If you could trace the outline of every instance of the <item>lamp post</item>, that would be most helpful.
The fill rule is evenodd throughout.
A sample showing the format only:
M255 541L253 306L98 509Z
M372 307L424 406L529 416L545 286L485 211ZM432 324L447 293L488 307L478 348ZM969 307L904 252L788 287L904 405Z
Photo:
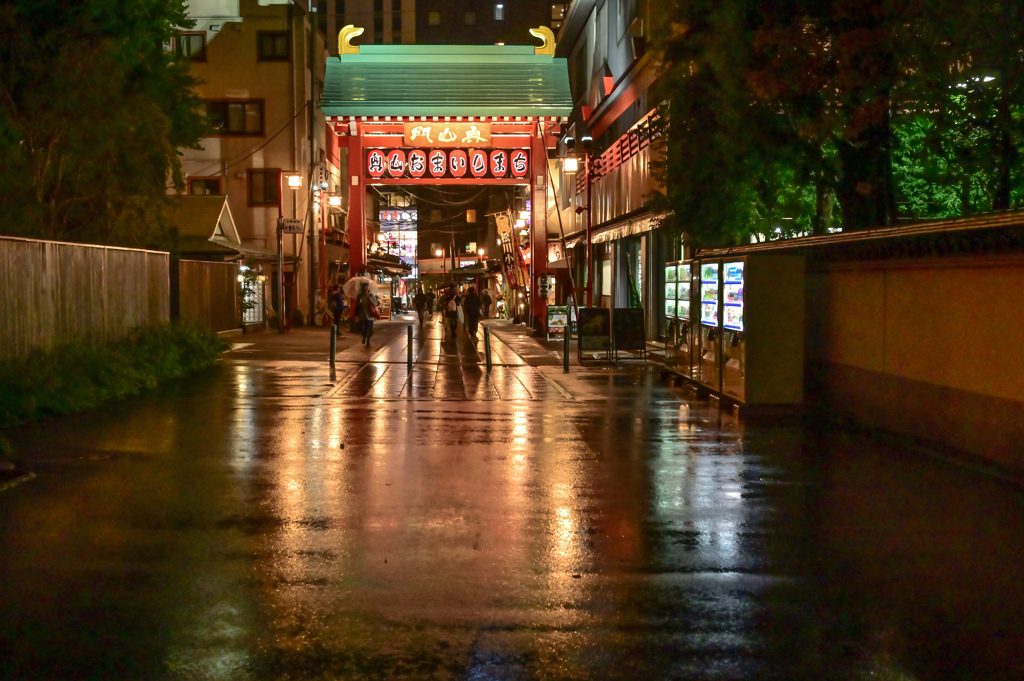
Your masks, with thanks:
M280 308L279 333L284 333L288 330L287 319L287 307L283 276L284 261L283 252L283 201L282 192L279 191L279 212L278 235L278 289L280 301ZM302 176L292 174L281 178L287 180L289 188L295 190L301 187ZM294 190L293 192L293 219L296 211Z

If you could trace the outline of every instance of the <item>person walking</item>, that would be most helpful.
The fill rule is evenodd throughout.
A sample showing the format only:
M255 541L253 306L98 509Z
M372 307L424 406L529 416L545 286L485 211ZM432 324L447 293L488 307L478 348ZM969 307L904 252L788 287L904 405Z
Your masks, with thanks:
M458 307L460 299L455 290L451 289L446 296L446 315L449 327L450 336L453 340L457 337L458 321Z
M467 293L462 302L467 324L467 333L472 338L476 338L477 334L482 302L480 297L476 293L474 287L469 287Z
M483 313L482 314L485 318L489 317L490 306L492 305L492 300L486 288L482 293L481 300Z
M340 286L336 284L332 287L332 291L329 304L336 324L338 329L338 335L341 335L340 326L341 328L341 321L344 317L345 299Z
M374 314L374 309L378 304L376 297L370 291L369 284L363 283L359 294L356 301L356 313L360 326L362 337L362 344L369 348L373 328Z
M433 291L430 291L425 294L427 308L430 315L430 319L433 320L433 315L436 310L436 297Z
M418 316L420 326L424 325L424 319L427 302L427 298L423 291L419 289L413 300L414 306Z

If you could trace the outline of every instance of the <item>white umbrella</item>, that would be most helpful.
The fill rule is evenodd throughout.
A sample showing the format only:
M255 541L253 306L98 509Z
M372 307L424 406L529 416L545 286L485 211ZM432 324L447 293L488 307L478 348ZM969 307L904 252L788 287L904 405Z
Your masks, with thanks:
M377 284L369 278L358 276L350 279L343 285L342 290L345 295L350 298L356 298L359 294L364 283L369 284L371 294L378 295Z

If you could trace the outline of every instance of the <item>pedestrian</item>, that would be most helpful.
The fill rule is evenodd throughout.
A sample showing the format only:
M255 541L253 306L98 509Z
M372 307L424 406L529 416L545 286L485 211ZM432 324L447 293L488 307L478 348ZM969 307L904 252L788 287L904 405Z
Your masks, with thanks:
M470 287L466 295L463 299L462 303L467 322L467 333L472 338L476 339L481 310L481 298L476 293L474 287Z
M454 289L448 292L446 299L446 315L449 326L450 336L453 340L457 337L458 319L458 313L459 297Z
M427 308L430 314L430 319L433 320L433 315L436 310L435 308L436 302L436 297L433 291L430 291L425 294L426 296L426 300Z
M414 306L418 316L420 326L424 325L424 319L427 302L427 297L420 289L416 294L413 300Z
M490 307L493 301L490 296L488 291L485 289L482 294L481 299L482 307L483 311L482 313L485 318L489 317L489 313Z
M335 322L337 326L339 335L340 335L340 320L342 320L344 316L344 309L345 307L344 296L339 285L335 284L332 290L331 301L333 305L333 310L332 310Z
M361 287L361 290L356 300L356 312L359 323L362 336L362 344L369 348L373 327L373 322L378 303L377 299L370 291L369 284L364 282Z

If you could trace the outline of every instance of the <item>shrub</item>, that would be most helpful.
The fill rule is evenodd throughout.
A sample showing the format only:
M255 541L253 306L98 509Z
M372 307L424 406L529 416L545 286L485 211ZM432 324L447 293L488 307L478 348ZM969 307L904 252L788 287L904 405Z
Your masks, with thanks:
M96 408L108 402L144 392L165 381L176 379L214 365L226 345L214 334L194 324L176 323L134 330L123 340L107 344L75 342L0 365L0 426L8 426L53 415L65 414Z

